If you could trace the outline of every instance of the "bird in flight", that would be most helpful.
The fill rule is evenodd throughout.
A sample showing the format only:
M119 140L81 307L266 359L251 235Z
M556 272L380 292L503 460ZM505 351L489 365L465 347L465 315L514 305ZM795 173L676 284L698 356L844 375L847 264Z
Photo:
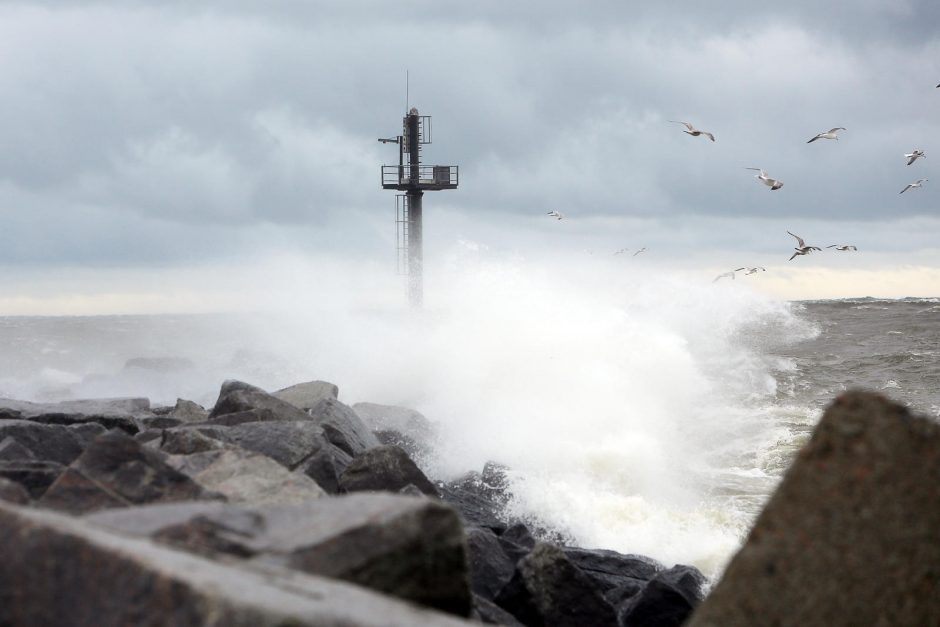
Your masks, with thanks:
M617 255L622 254L628 251L629 250L625 248L621 248L612 254Z
M746 169L759 171L759 175L755 175L755 178L757 178L766 185L770 187L772 191L780 189L784 185L783 182L769 177L763 170L759 168L744 168Z
M738 269L735 271L744 271L744 275L750 275L758 272L765 271L767 270L763 267L743 267Z
M803 239L799 236L788 231L786 232L795 238L796 238L799 247L795 247L795 251L789 260L793 260L796 256L801 255L805 255L810 253L815 250L817 251L822 250L818 247L806 245Z
M903 189L899 193L903 194L905 192L909 189L921 188L923 183L929 180L925 178L923 179L919 179L914 182L909 184Z
M830 245L825 248L836 248L837 251L857 251L857 247L853 245Z
M820 133L808 141L807 143L811 143L819 139L833 139L838 140L837 132L841 130L847 130L843 127L835 127L826 132Z
M555 210L550 211L546 214L557 219L558 220L560 220L564 218L564 214L561 213Z
M632 256L634 257L641 253L645 252L647 249L646 247L642 247L642 248L636 251Z
M730 277L731 279L735 279L735 275L738 270L734 270L736 271L731 271L725 272L719 275L713 279L713 283L718 281L721 279L726 277Z
M919 149L915 149L910 153L904 154L904 158L905 157L909 158L907 165L911 165L917 159L922 157L924 158L926 157L925 152Z
M683 132L688 134L692 136L698 136L703 135L708 137L712 142L716 142L714 135L709 132L696 129L693 125L687 122L679 121L674 121L670 120L670 122L682 124L688 129L683 131Z

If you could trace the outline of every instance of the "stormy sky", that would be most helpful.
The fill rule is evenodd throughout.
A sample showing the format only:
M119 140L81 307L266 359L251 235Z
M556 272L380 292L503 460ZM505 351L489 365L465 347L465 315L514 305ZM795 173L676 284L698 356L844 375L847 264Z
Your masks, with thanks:
M0 8L0 313L69 311L68 302L48 300L67 291L80 312L121 310L134 286L166 294L225 276L225 268L285 264L369 264L395 272L394 193L380 189L380 165L395 163L398 150L375 139L399 134L409 76L408 104L433 117L433 143L423 152L426 164L460 165L460 189L425 196L425 230L428 264L467 241L495 253L537 257L648 248L647 262L710 278L732 267L760 264L777 270L765 289L783 297L940 295L939 174L919 189L898 194L907 183L930 176L940 156L940 6L929 1L861 0L855 2L713 3L360 1L66 2L5 2ZM789 229L815 245L856 244L858 255L823 254L787 261L793 244ZM716 135L717 142L685 135L671 120L685 120ZM773 193L753 178L752 165L786 183ZM839 140L806 143L816 132L845 126ZM928 156L908 167L902 154L924 149ZM544 216L554 208L566 214L560 223Z

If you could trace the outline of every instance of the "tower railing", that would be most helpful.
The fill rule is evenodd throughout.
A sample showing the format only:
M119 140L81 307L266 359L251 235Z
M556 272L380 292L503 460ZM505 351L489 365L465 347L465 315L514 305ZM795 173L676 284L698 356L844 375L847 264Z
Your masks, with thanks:
M414 166L407 165L399 166L382 166L382 184L384 188L393 188L408 187L415 184L422 189L445 189L457 187L459 182L459 166L421 165L417 166L418 180L412 181L411 176Z

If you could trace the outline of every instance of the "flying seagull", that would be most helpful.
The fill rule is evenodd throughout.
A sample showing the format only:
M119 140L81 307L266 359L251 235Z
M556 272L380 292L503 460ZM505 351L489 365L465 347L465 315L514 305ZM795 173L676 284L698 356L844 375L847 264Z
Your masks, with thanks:
M857 247L853 245L830 245L825 248L836 248L837 251L857 251Z
M719 274L714 280L713 278L713 283L723 278L728 277L735 279L735 275L737 271L737 270L733 271L730 271Z
M629 250L625 248L622 248L613 253L613 255L623 254Z
M683 132L688 134L692 136L697 136L704 135L708 137L712 142L715 142L715 138L713 134L709 132L696 129L693 125L687 122L679 121L674 121L670 120L670 122L682 124L688 129L683 131Z
M636 251L632 256L634 257L641 253L645 252L647 249L646 247L642 247L642 248Z
M826 132L820 133L808 141L807 143L811 143L819 139L833 139L838 140L837 133L841 130L847 130L843 127L835 127Z
M902 189L900 193L902 194L909 189L918 188L922 187L923 183L929 180L925 178L923 179L919 179L916 181L907 185L904 189Z
M919 149L915 149L910 153L904 154L904 158L905 157L909 158L907 165L911 165L917 159L922 157L924 158L926 157L925 152Z
M799 247L795 247L795 251L789 260L791 260L799 255L805 255L810 253L815 250L817 251L822 250L818 247L812 246L807 246L802 238L795 234L791 232L787 231L787 233L796 238Z
M783 182L769 177L762 169L758 168L744 168L746 169L759 171L759 175L755 175L755 178L757 178L766 185L770 187L772 191L777 190L783 187Z
M743 267L738 269L735 271L744 271L744 275L749 275L754 274L761 271L766 271L765 267Z
M564 219L564 215L556 210L551 211L546 214L557 219L558 220Z

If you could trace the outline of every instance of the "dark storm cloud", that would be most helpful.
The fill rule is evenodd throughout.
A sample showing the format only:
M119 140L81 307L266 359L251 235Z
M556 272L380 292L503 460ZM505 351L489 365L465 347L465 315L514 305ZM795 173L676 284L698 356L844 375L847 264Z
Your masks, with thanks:
M33 260L28 242L66 210L69 236L55 240L46 259L127 261L143 248L164 261L219 254L227 237L266 225L328 245L345 229L360 234L342 241L356 252L387 244L375 223L388 218L393 196L379 189L379 166L397 159L396 147L377 144L376 137L398 134L405 104L404 69L411 73L411 103L433 117L434 142L425 152L426 163L460 164L462 186L445 201L459 210L485 215L536 215L552 208L587 216L632 216L674 220L683 215L766 219L769 214L832 220L877 220L931 214L937 205L930 187L898 197L903 185L929 172L932 145L940 152L940 42L932 26L940 22L940 6L925 1L798 2L775 6L731 1L716 9L688 2L639 9L625 2L453 3L427 2L238 2L107 2L13 3L0 8L0 147L0 209L8 225L0 235L0 261ZM688 120L718 135L716 144L684 135L672 119ZM761 167L787 183L778 193L759 185L745 166ZM804 142L834 125L849 128L838 142ZM928 150L928 162L906 167L900 154L919 146ZM139 246L118 245L122 233L132 233Z

